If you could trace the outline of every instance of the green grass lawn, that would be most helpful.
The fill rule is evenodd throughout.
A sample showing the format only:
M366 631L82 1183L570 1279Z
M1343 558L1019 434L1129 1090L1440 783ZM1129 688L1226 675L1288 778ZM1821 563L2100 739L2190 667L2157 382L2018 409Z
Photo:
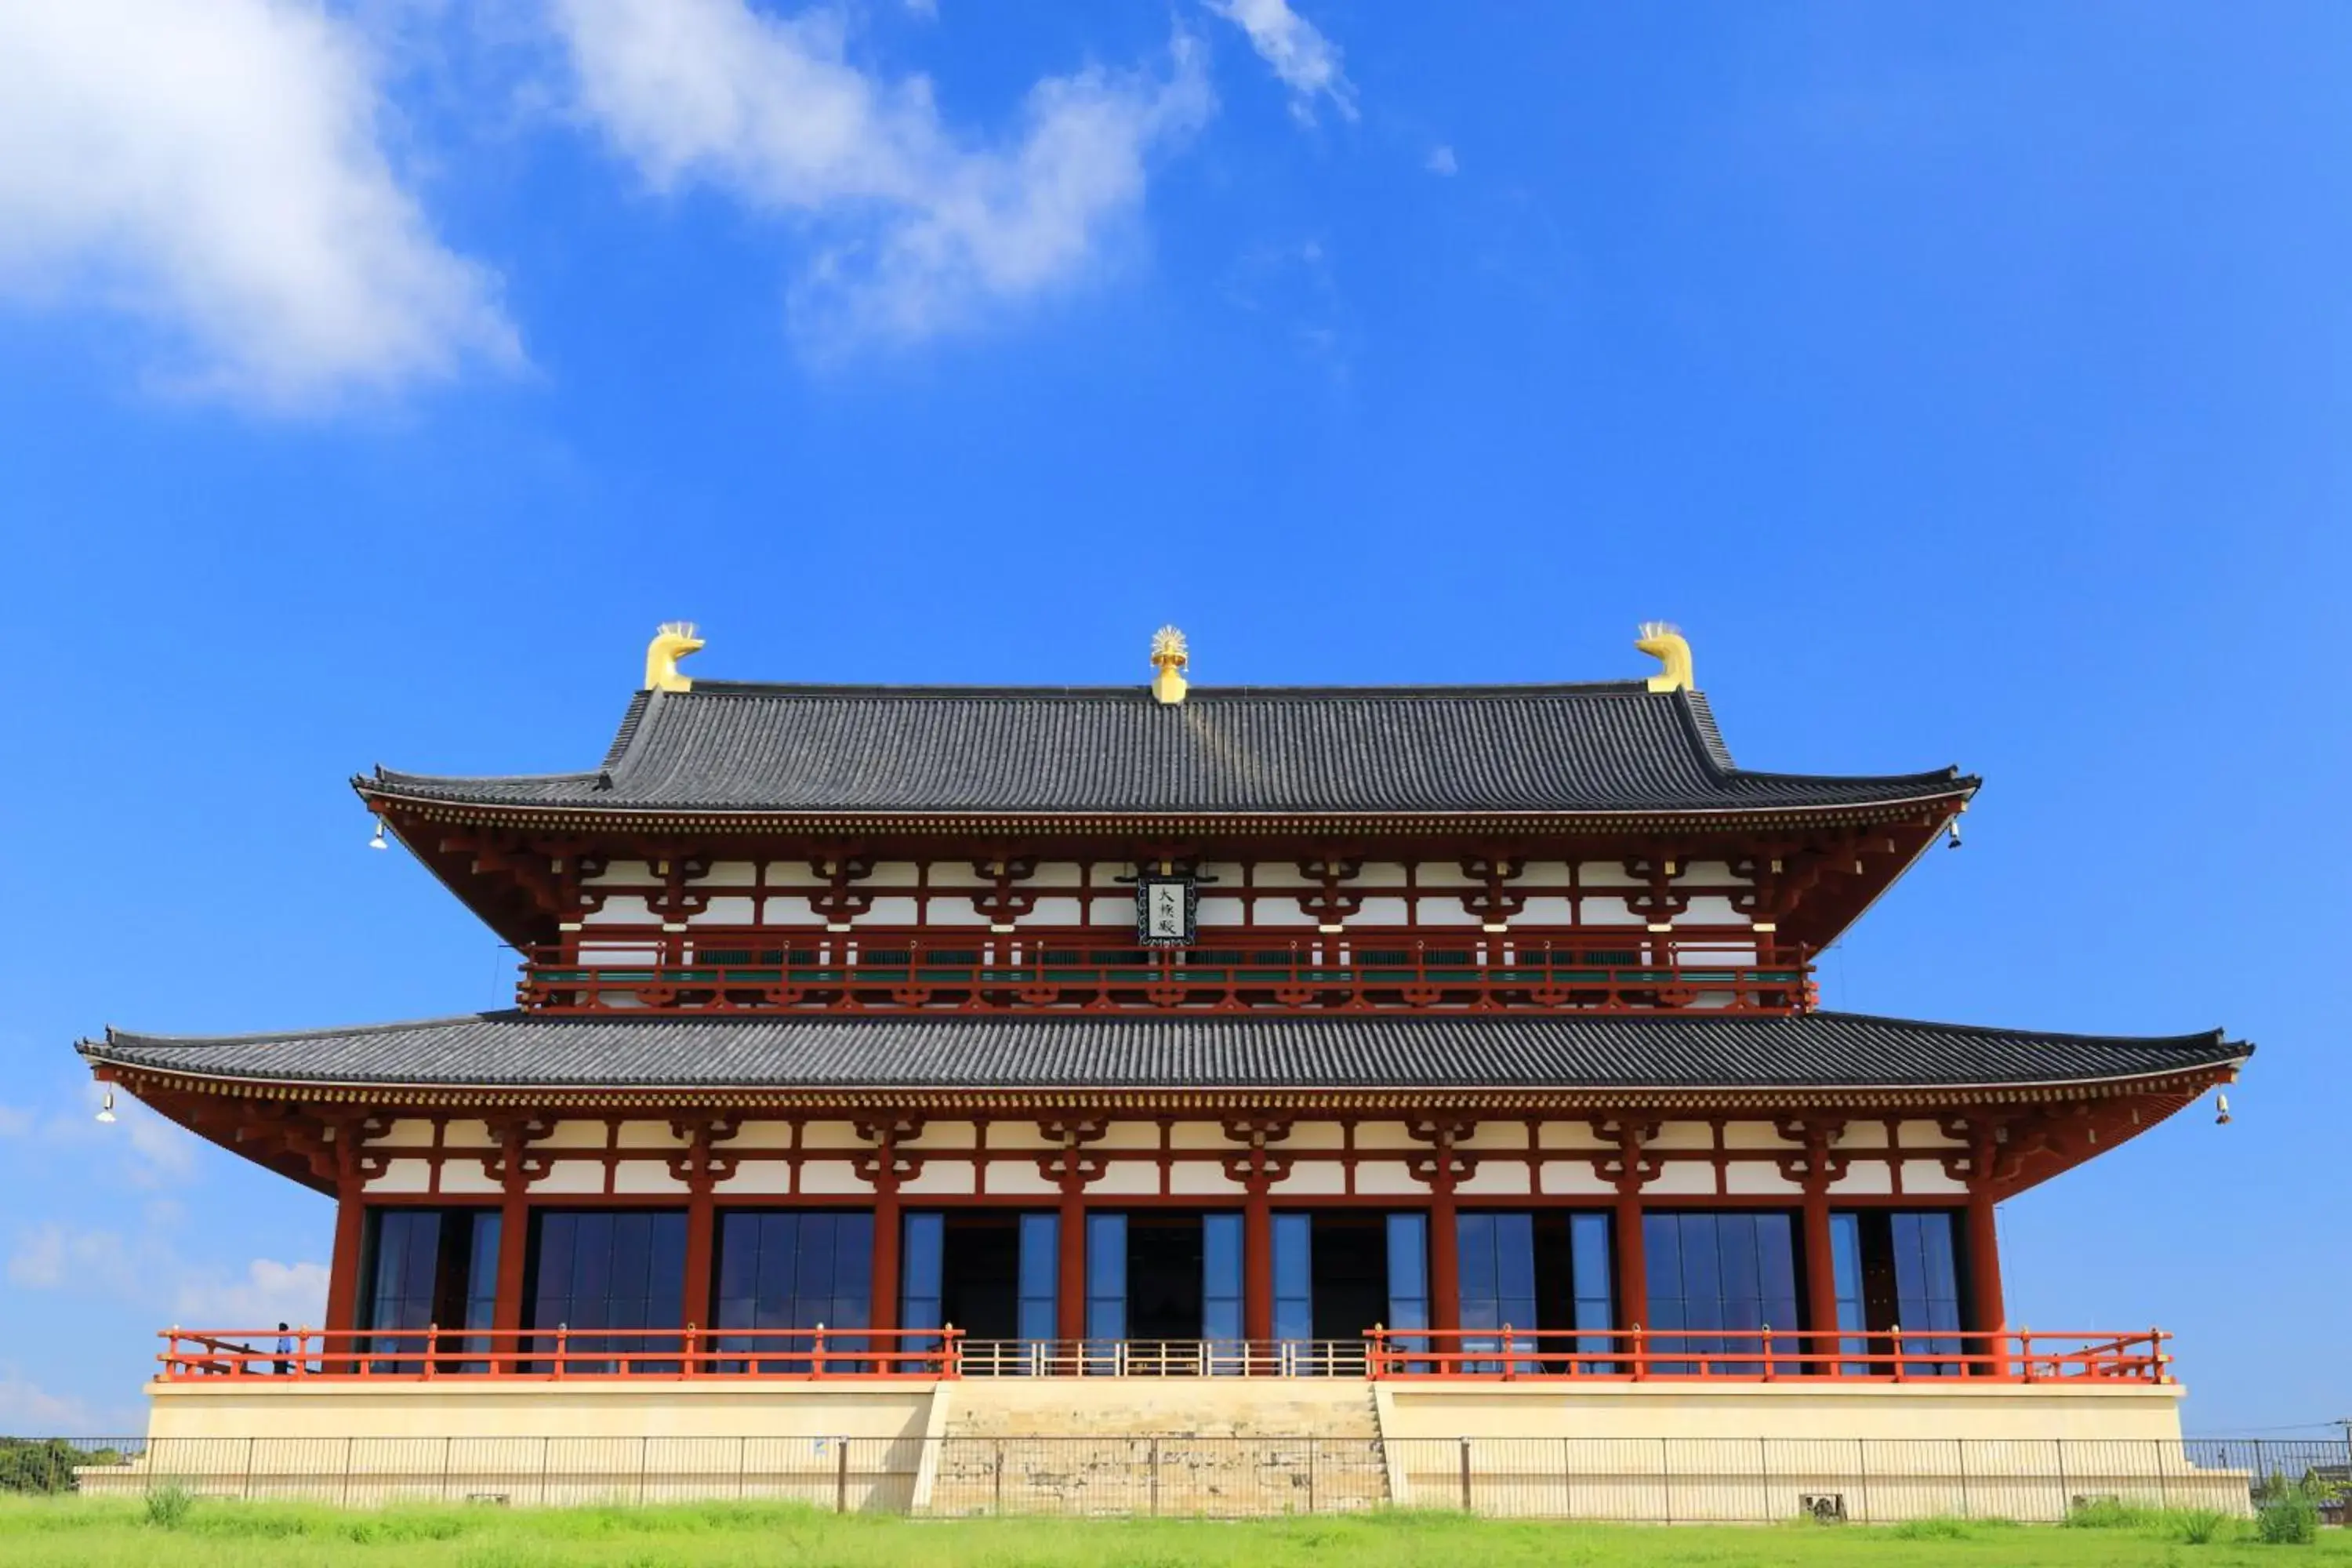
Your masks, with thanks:
M198 1500L174 1526L154 1524L138 1500L0 1500L0 1563L15 1568L163 1564L167 1568L373 1564L414 1568L553 1568L572 1563L641 1568L772 1564L805 1568L1559 1568L1575 1564L1678 1565L1973 1565L2352 1564L2352 1531L2324 1531L2315 1546L2263 1546L2242 1522L2199 1523L2193 1515L2139 1514L2097 1529L1931 1521L1895 1527L1622 1527L1490 1521L1431 1511L1243 1522L1037 1519L931 1521L751 1505L538 1510L432 1506L352 1513L312 1507Z

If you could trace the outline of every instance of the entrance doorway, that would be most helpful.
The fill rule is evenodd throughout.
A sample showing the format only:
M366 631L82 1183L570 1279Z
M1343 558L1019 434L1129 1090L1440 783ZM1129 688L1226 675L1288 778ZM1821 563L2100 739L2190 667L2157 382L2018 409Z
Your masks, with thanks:
M1051 1213L980 1210L908 1213L904 1219L901 1279L900 1324L911 1330L957 1326L967 1342L996 1342L1050 1340L1055 1335L1058 1275L1058 1216ZM910 1342L907 1349L924 1348L920 1342Z
M1275 1334L1279 1342L1315 1342L1318 1354L1336 1368L1342 1361L1360 1366L1365 1331L1378 1325L1395 1331L1423 1331L1428 1324L1427 1218L1422 1212L1340 1211L1276 1214L1273 1218Z

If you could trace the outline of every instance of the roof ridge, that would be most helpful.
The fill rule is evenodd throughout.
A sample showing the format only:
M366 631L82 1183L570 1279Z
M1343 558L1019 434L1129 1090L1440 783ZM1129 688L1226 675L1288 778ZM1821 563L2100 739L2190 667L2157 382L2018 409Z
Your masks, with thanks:
M1148 684L1065 685L770 682L698 679L680 696L760 697L827 697L922 700L1042 699L1152 700ZM1363 698L1415 699L1650 696L1643 680L1573 682L1404 683L1379 685L1308 684L1192 685L1185 700L1188 704L1254 698Z
M2200 1042L2242 1045L2250 1055L2254 1047L2246 1041L2229 1042L2223 1026L2173 1035L2138 1036L2121 1034L2093 1034L2069 1030L2030 1029L1999 1025L1943 1023L1893 1016L1836 1009L1818 1008L1801 1016L1875 1024L1924 1027L1979 1037L2044 1038L2061 1037L2081 1045L2095 1046L2116 1044L2185 1044Z
M227 1046L378 1034L441 1026L530 1019L534 1016L520 1007L443 1015L422 1018L348 1026L333 1026L221 1036L150 1034L107 1026L103 1039L77 1041L77 1049L86 1056L95 1047L131 1043L141 1043L190 1047Z

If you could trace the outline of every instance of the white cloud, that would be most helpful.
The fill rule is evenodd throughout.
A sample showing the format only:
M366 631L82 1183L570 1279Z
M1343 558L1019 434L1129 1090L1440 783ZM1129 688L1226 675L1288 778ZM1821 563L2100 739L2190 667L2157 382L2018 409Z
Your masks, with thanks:
M108 1293L136 1296L151 1277L122 1236L110 1231L71 1231L53 1221L21 1233L5 1266L10 1283L30 1289L93 1289Z
M1037 81L1027 94L1018 134L995 145L974 144L945 125L927 79L883 79L846 59L843 17L820 8L784 17L753 11L741 0L556 0L554 14L572 59L580 110L657 190L709 185L760 209L802 219L817 231L818 255L793 289L794 324L814 339L917 338L975 321L989 307L1026 300L1086 275L1113 227L1142 203L1149 155L1204 121L1214 104L1191 41L1177 34L1167 78L1092 68Z
M0 5L0 290L39 307L98 306L155 325L169 345L155 374L163 384L284 411L453 374L471 362L520 364L519 342L496 301L494 278L443 245L388 162L379 136L386 112L362 37L352 24L302 0L11 0Z
M173 1315L177 1321L199 1326L242 1329L266 1328L278 1321L315 1324L322 1320L330 1269L324 1263L254 1258L236 1275L216 1265L190 1264L173 1247L169 1230L172 1215L150 1212L150 1227L131 1237L109 1230L78 1230L52 1221L20 1230L5 1268L8 1281L20 1289L106 1295Z
M24 1376L15 1364L0 1363L0 1432L24 1436L70 1436L136 1434L146 1426L144 1414L120 1409L102 1412L81 1399L50 1393Z
M1440 144L1431 151L1424 161L1424 168L1429 172L1443 176L1452 176L1458 173L1459 164L1455 153L1450 145Z
M1356 119L1355 89L1342 71L1339 49L1312 24L1291 9L1286 0L1202 0L1209 9L1242 27L1257 53L1292 91L1291 111L1302 123L1313 124L1315 100L1327 97L1344 119Z
M242 1279L202 1277L183 1281L176 1293L173 1310L182 1322L235 1329L267 1329L280 1321L299 1326L316 1325L323 1321L329 1278L328 1266L313 1262L282 1263L268 1259L254 1259Z

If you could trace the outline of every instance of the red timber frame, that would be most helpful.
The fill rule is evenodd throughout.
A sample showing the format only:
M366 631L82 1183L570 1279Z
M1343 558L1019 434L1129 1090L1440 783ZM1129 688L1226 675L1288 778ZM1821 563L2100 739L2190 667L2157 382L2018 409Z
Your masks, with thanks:
M935 819L612 816L428 805L370 793L368 804L437 877L538 967L575 967L581 937L635 936L656 944L706 926L714 899L749 909L738 928L814 937L886 933L969 947L990 937L1116 939L1118 930L1090 914L1079 929L1040 917L1054 905L1130 897L1138 868L1223 869L1201 892L1221 913L1203 917L1202 941L1261 948L1299 941L1321 959L1325 937L1422 939L1454 945L1506 931L1514 942L1622 947L1630 936L1646 964L1664 963L1679 943L1758 941L1800 961L1834 940L1965 807L1965 790L1895 806L1767 814L1540 818ZM1688 919L1694 900L1724 900L1736 919L1712 927ZM1596 924L1580 919L1586 900L1608 900L1620 918ZM644 916L614 925L614 900L643 900ZM710 882L719 865L749 867L750 882ZM1046 865L1077 867L1076 884L1040 880ZM882 866L914 868L912 881L876 879ZM614 879L624 863L646 867L643 879ZM1371 866L1402 868L1402 877L1366 878ZM1403 918L1360 919L1370 903ZM1607 868L1605 881L1586 882L1582 867Z
M197 1132L336 1197L335 1240L325 1331L356 1331L365 1214L402 1206L497 1207L504 1217L493 1325L503 1334L520 1334L529 1214L538 1209L610 1206L682 1208L688 1218L685 1322L709 1327L717 1188L751 1161L841 1159L845 1150L800 1148L801 1126L850 1119L864 1150L846 1152L867 1192L732 1195L727 1206L869 1209L876 1216L871 1328L885 1337L898 1331L900 1185L922 1173L927 1116L974 1121L977 1143L931 1156L1009 1163L1053 1181L1058 1196L988 1194L984 1173L971 1194L924 1194L922 1208L1050 1208L1060 1214L1059 1337L1085 1338L1085 1217L1092 1208L1240 1211L1244 1220L1244 1334L1254 1342L1272 1339L1271 1215L1276 1207L1421 1209L1430 1216L1431 1328L1441 1338L1460 1326L1454 1216L1476 1210L1607 1210L1614 1215L1618 1326L1630 1332L1648 1321L1643 1216L1653 1208L1780 1210L1799 1217L1805 1321L1837 1323L1828 1237L1832 1209L1935 1208L1953 1214L1962 1248L1969 1337L2006 1331L1994 1205L2150 1127L2233 1072L2225 1066L2126 1086L2087 1086L1940 1108L1922 1098L1853 1109L1661 1101L1621 1108L1359 1098L1345 1108L1309 1103L1220 1111L1215 1093L1132 1093L1089 1105L997 1096L901 1095L894 1107L823 1099L667 1106L607 1094L577 1093L535 1104L482 1104L480 1093L453 1090L389 1108L263 1096L238 1086L117 1068L103 1074ZM1459 1190L1485 1163L1580 1160L1616 1195L1542 1196L1539 1175L1526 1194L1473 1196ZM684 1195L624 1195L613 1187L621 1122L664 1118L678 1145L661 1154ZM1177 1121L1216 1121L1227 1143L1216 1158L1238 1194L1207 1197L1173 1192L1165 1174L1180 1155L1167 1131ZM605 1163L604 1193L534 1194L559 1158ZM1089 1194L1115 1160L1158 1163L1161 1194ZM1352 1192L1355 1163L1404 1162L1425 1195ZM1306 1162L1339 1163L1349 1192L1285 1200L1281 1184ZM426 1161L434 1173L425 1192L367 1195L394 1156ZM1729 1165L1760 1159L1771 1162L1797 1195L1732 1193ZM1663 1196L1648 1191L1671 1166L1713 1164L1717 1192ZM612 1131L604 1149L551 1148L544 1142L558 1122L602 1119ZM1102 1149L1109 1125L1159 1121L1159 1149ZM1841 1194L1837 1184L1863 1160L1885 1161L1888 1191ZM795 1131L787 1147L743 1147L737 1136L753 1120L784 1122ZM1338 1121L1344 1133L1336 1151L1289 1146L1302 1121ZM1714 1126L1711 1149L1655 1146L1666 1122ZM433 1144L388 1151L379 1142L397 1120L430 1122ZM1356 1126L1402 1123L1413 1145L1356 1149ZM1932 1194L1903 1193L1906 1163L1932 1159L1946 1179ZM1726 1142L1727 1124L1769 1123L1780 1142L1763 1152ZM1481 1126L1526 1127L1524 1149L1470 1149ZM497 1190L439 1193L441 1170L477 1169ZM1538 1134L1564 1122L1590 1134L1566 1155ZM1020 1126L1028 1147L989 1149L989 1128ZM447 1136L457 1121L487 1127L489 1142L457 1144ZM1932 1142L1905 1144L1902 1128L1933 1121ZM1884 1127L1884 1141L1844 1136L1868 1123Z

